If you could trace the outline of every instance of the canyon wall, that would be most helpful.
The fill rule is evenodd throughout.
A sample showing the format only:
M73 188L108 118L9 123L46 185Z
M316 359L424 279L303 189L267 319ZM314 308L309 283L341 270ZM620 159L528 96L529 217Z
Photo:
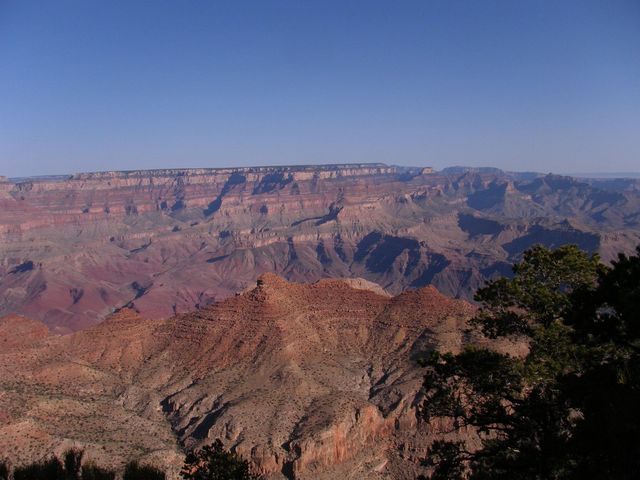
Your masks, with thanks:
M361 277L378 283L392 293L431 284L448 295L469 299L486 278L510 272L510 265L522 251L535 243L556 246L569 241L609 259L616 251L630 251L640 240L640 189L637 181L586 182L566 177L510 174L493 169L450 169L438 173L428 168L409 169L378 164L350 165L298 166L84 173L62 177L0 181L0 314L15 313L43 321L55 333L67 333L99 322L114 311L127 305L148 318L159 319L200 308L247 288L262 272L275 272L293 281L313 281L326 277Z

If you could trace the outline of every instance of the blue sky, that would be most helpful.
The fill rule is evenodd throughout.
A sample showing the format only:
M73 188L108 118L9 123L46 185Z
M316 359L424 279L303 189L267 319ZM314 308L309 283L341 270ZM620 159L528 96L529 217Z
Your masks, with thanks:
M640 171L640 4L637 0L469 1L235 1L86 1L0 0L0 175L14 176L119 169L372 161L406 165L490 165L507 169L563 172Z

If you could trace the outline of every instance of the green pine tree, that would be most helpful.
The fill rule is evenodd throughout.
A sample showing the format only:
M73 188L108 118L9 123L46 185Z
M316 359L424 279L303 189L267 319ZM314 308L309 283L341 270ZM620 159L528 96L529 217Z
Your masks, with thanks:
M473 426L482 438L480 449L469 449L463 442L437 441L430 448L425 463L432 468L431 479L582 479L633 479L640 470L640 302L640 246L636 256L620 255L610 268L602 266L596 256L590 256L571 245L552 250L537 246L526 252L521 262L514 266L514 278L491 281L476 294L482 307L474 321L488 337L517 336L531 346L526 358L516 358L487 349L470 347L458 355L431 352L423 363L429 369L424 381L425 399L420 410L423 418L450 417L457 428Z
M239 454L225 450L221 441L218 438L212 445L208 445L187 455L181 473L182 478L186 480L259 480L261 476L253 472L250 463L242 458Z

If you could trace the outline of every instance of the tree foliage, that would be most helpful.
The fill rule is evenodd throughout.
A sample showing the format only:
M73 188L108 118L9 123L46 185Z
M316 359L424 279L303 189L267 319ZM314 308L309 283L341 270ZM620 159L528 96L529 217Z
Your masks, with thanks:
M464 442L438 441L431 446L425 463L433 468L432 479L585 479L632 479L640 472L640 270L640 246L635 256L620 255L611 267L603 267L596 256L589 256L572 245L553 250L538 246L526 252L521 263L514 266L514 278L491 281L476 294L482 307L474 321L489 338L517 335L530 345L526 358L516 358L487 349L470 347L458 355L431 353L423 362L429 369L424 381L426 397L421 409L422 418L448 417L453 419L455 428L474 427L483 441L479 449L469 450Z
M38 479L65 480L65 474L62 462L54 456L42 461L14 468L13 476L14 480L31 480Z
M8 462L4 461L0 461L0 480L8 480L9 478L9 467Z
M99 467L92 462L83 463L84 451L79 449L70 449L65 452L61 458L52 455L46 459L17 467L12 472L9 463L5 461L0 461L0 480L114 480L116 476L115 471ZM236 453L225 450L220 440L216 440L213 445L206 446L199 450L187 454L181 475L184 479L203 480L260 480L262 477L252 471L251 464ZM152 465L142 465L136 461L132 461L126 464L121 480L166 480L166 473Z
M123 480L166 480L166 474L162 471L153 466L140 464L136 461L133 461L126 464L123 476Z
M84 451L80 449L68 449L64 454L63 458L64 468L66 480L82 480L82 459L84 455Z
M237 453L225 450L221 441L218 438L212 445L208 445L187 455L184 465L181 471L182 478L186 480L259 480L261 476L253 472L250 463Z
M510 279L502 278L492 281L476 292L475 299L482 304L480 311L473 323L482 327L483 333L492 338L516 334L524 334L531 335L537 326L547 327L557 321L571 305L569 293L593 286L599 274L604 269L597 254L587 255L574 245L566 245L554 250L538 245L523 253L523 261L513 266L514 277Z
M13 477L10 476L10 470L8 464L0 462L0 480L6 480L10 478L14 480L114 480L116 475L114 471L98 467L91 463L81 463L85 452L79 449L69 449L63 455L61 461L57 456L53 455L43 460L16 467L13 471Z
M100 467L91 462L85 463L82 468L82 480L115 480L115 471Z

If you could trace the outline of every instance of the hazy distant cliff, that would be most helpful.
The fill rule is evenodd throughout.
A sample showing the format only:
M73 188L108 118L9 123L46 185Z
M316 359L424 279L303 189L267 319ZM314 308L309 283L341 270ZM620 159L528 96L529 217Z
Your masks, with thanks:
M640 240L640 197L637 181L584 183L567 177L506 174L498 170L451 169L443 172L392 167L382 164L296 166L85 173L49 179L0 181L0 313L16 312L40 319L56 331L72 330L94 323L116 308L129 304L151 319L197 308L247 287L261 272L274 271L292 280L315 280L322 277L363 277L378 282L393 293L431 283L449 295L467 297L489 275L509 272L509 265L521 251L536 242L555 245L569 241L606 255L631 248Z

